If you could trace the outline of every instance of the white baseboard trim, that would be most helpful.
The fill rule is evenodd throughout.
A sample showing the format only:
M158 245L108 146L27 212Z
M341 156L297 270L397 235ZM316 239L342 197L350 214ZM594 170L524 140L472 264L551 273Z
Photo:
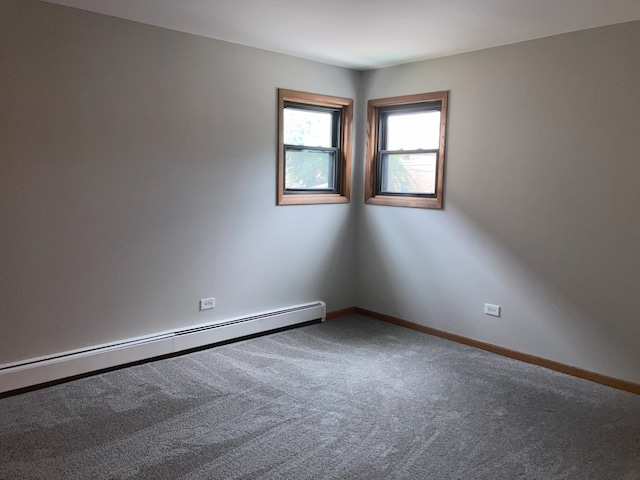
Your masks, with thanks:
M315 320L325 321L326 317L326 304L320 300L312 303L291 306L280 309L261 312L247 316L233 318L110 343L83 348L6 364L0 365L0 393L11 391L148 359L273 330Z

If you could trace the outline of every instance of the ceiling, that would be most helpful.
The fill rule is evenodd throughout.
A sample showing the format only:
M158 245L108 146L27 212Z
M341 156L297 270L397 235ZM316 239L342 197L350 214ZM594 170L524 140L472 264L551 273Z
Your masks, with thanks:
M360 70L382 67L519 42L568 32L640 19L640 0L44 0L49 2L78 8L166 28Z

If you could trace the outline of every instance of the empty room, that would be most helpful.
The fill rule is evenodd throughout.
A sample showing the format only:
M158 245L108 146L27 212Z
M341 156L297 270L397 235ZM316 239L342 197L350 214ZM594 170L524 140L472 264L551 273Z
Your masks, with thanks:
M466 0L328 1L260 0L0 0L0 479L441 479L640 480L640 0Z

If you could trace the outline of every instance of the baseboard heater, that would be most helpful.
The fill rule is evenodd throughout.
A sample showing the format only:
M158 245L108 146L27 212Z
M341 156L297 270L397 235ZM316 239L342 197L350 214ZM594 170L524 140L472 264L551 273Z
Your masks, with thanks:
M325 321L326 315L326 305L321 300L280 309L261 312L245 316L227 319L115 342L25 360L8 364L0 365L0 393L19 389L156 357L244 337L315 320Z

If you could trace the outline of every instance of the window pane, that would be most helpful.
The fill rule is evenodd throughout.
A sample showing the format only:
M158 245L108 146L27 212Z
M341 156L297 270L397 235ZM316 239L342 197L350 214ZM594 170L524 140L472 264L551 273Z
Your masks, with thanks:
M285 189L335 189L335 178L334 174L335 156L335 152L321 152L310 150L285 150Z
M437 153L423 153L419 154L386 154L382 156L382 175L381 192L386 193L431 194L436 193L436 173Z
M287 107L284 110L284 144L319 147L332 147L332 112L306 110Z
M386 150L405 150L428 149L435 149L439 148L440 126L440 111L429 111L427 112L390 114L387 119L387 127Z

